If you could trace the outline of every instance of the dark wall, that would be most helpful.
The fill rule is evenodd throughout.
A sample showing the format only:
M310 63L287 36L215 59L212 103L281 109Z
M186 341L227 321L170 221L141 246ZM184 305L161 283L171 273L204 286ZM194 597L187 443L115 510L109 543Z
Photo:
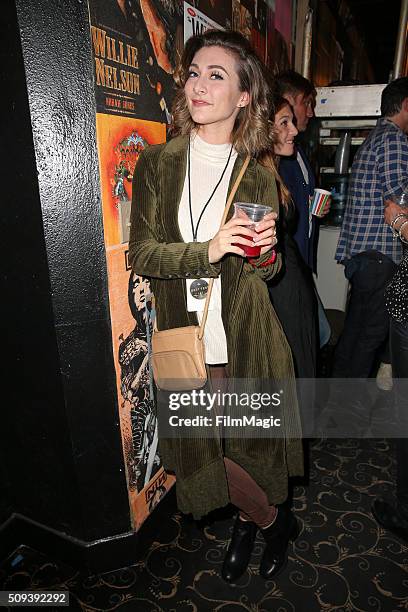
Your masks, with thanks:
M4 249L2 281L7 299L3 320L8 342L10 398L3 405L2 449L5 472L0 514L1 521L12 511L84 540L98 539L130 530L129 508L119 429L107 291L107 278L100 203L98 165L95 138L95 114L87 3L46 0L5 0L2 4L1 74L4 107L1 145L8 160L2 195L2 245Z

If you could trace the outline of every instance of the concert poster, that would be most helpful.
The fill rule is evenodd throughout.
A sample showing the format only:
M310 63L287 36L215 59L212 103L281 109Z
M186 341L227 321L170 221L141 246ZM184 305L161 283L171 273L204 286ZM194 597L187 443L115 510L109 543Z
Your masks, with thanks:
M174 477L169 476L164 472L158 452L158 431L149 358L155 312L154 305L154 297L151 291L149 280L132 273L128 261L128 245L122 244L107 248L107 259L109 283L109 296L112 327L113 349L115 361L120 424L133 524L137 530L159 500L174 483ZM157 484L151 487L153 481Z
M173 72L183 46L183 9L182 0L89 0L96 103L98 112L135 117L148 120L166 123L170 122L170 108L174 90Z
M129 235L130 210L132 195L132 181L134 169L140 154L146 147L152 144L163 143L166 139L166 128L165 124L125 117L98 113L96 118L100 173L102 196L102 203L105 239L106 246L127 243Z
M256 10L252 19L251 43L257 53L258 57L265 63L266 59L267 27L267 4L261 0L256 3Z
M220 25L211 19L195 7L184 1L184 43L193 35L201 34L210 29L223 29Z
M249 3L248 1L244 2L244 0L232 0L232 28L240 32L250 41L252 37L252 20L253 2Z
M272 74L276 74L282 71L289 69L290 63L291 46L286 41L282 33L276 27L287 23L286 10L278 0L274 0L273 4L269 3L267 8L266 19L266 53L265 62ZM285 31L287 35L287 29Z
M232 8L231 1L222 2L215 0L191 0L187 3L194 8L199 10L205 17L209 18L219 24L218 27L225 29L231 29L232 19Z

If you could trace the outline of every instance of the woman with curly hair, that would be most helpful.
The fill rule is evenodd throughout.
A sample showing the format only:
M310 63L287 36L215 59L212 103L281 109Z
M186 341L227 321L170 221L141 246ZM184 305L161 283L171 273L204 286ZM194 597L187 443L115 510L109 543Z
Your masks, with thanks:
M220 227L227 197L248 155L252 157L235 194L235 201L261 203L278 210L276 183L272 172L257 162L258 155L271 145L269 91L261 63L246 39L237 32L209 31L188 39L176 76L178 88L173 107L173 139L164 144L150 147L141 154L134 175L129 258L134 272L149 277L156 299L158 326L161 330L198 324L203 312L189 294L193 279L201 279L204 288L209 278L215 278L204 338L210 390L233 379L245 379L249 381L277 380L286 382L281 436L257 438L242 435L223 439L222 435L212 437L159 439L159 449L165 468L177 474L177 502L181 511L199 518L211 511L232 502L239 510L222 569L222 577L233 583L246 571L258 527L267 542L259 571L266 579L276 575L285 565L288 541L296 535L297 522L287 505L288 477L303 473L301 437L291 352L269 298L266 282L278 272L282 261L273 248L276 244L275 212L270 213L252 230L249 221L229 215L225 223ZM243 246L260 246L260 256L253 260L246 259Z
M278 237L283 260L282 268L268 283L271 299L291 348L297 377L312 379L316 377L316 367L318 340L318 307L311 269L305 264L294 237L297 227L298 215L290 193L279 174L279 165L281 158L293 156L295 149L294 139L298 132L294 122L294 114L291 106L287 100L275 93L272 99L274 111L271 117L273 129L273 149L259 160L276 174L280 204ZM312 401L308 408L312 408ZM308 418L312 415L308 412Z

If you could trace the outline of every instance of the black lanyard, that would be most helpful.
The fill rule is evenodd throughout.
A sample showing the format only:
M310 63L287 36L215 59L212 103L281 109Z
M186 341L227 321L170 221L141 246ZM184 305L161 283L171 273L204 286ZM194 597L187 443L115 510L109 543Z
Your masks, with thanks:
M191 187L190 168L191 164L190 157L190 143L189 141L188 154L188 184L189 206L191 226L193 238L193 241L196 242L197 238L198 228L204 213L214 195L222 180L227 169L232 153L233 147L232 144L227 161L220 178L213 190L209 198L205 204L199 216L195 229L194 228L191 199Z

